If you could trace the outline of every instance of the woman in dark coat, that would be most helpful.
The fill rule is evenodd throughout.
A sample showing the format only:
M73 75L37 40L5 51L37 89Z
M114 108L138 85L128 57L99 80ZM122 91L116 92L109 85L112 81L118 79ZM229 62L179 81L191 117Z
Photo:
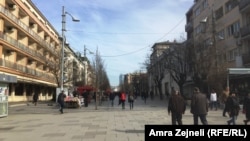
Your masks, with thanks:
M250 120L250 91L246 97L245 97L243 105L243 110L245 114L246 120L245 118L244 122L246 126L247 124Z

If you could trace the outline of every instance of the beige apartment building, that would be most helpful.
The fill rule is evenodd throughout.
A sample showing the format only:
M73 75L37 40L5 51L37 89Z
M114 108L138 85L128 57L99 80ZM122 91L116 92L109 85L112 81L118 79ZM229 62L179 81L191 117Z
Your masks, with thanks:
M221 71L231 68L245 69L249 68L250 58L250 49L249 45L250 33L249 27L250 19L250 0L195 0L193 5L186 14L187 23L185 29L187 33L187 42L189 46L193 46L195 48L201 45L201 41L203 43L204 49L209 48L213 48L215 53L214 58L214 66L218 66L215 68ZM250 75L243 71L241 75L237 74L237 75L228 74L228 80L227 84L223 84L224 86L228 84L231 90L236 90L240 94L244 94L245 90L250 90L250 81L249 77Z
M47 100L51 99L53 94L58 86L55 75L52 72L57 68L61 44L59 39L59 35L53 27L30 0L0 0L0 84L5 86L6 90L5 94L9 96L9 101L25 101L32 100L32 96L35 92L39 93L39 100Z

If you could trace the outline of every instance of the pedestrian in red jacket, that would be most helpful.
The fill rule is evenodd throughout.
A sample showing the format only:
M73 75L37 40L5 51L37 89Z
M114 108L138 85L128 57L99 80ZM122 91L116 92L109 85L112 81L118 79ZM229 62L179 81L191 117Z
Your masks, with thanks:
M122 109L125 109L125 107L126 95L124 91L123 93L122 91L121 95L120 99L121 97Z

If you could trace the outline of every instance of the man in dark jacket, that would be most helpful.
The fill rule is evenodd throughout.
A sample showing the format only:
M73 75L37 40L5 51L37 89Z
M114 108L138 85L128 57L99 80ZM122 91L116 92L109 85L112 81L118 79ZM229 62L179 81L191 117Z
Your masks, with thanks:
M209 106L207 98L205 94L201 93L198 87L195 87L194 89L194 93L191 100L191 112L193 115L194 125L198 125L198 119L199 117L203 125L207 125L208 123L206 118L208 110L208 106Z
M63 89L62 91L58 96L58 102L60 106L60 110L58 110L62 113L60 114L63 114L64 104L65 106L64 102L65 104L64 99L66 98L66 94L65 96Z
M36 91L33 96L33 102L36 107L39 97L39 95Z
M109 99L110 99L112 107L114 106L114 101L115 95L112 91L109 95Z
M234 124L233 125L237 124L236 123L236 120L240 110L240 107L238 99L236 96L236 93L235 92L231 92L229 97L227 98L226 105L226 110L228 114L230 117L231 118L227 121L228 125Z
M168 114L172 113L171 114L172 121L172 125L176 125L176 121L178 124L178 125L182 125L182 114L184 114L186 109L186 105L185 101L178 91L174 91L176 92L172 94L169 99L168 108Z
M88 107L88 101L89 95L87 91L85 90L84 90L82 95L84 99L84 106L87 107Z

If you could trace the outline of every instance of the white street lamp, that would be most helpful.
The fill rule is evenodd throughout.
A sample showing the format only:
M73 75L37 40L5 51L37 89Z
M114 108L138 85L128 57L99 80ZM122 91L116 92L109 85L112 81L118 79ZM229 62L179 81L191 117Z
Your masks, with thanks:
M66 14L70 15L72 19L72 21L77 22L81 21L79 20L74 18L70 13L66 12L65 13L64 7L63 5L62 10L62 43L61 58L61 90L65 89L63 88L63 84L64 74L63 76L64 72L64 51L65 37L64 33L66 30L65 26L66 22Z

